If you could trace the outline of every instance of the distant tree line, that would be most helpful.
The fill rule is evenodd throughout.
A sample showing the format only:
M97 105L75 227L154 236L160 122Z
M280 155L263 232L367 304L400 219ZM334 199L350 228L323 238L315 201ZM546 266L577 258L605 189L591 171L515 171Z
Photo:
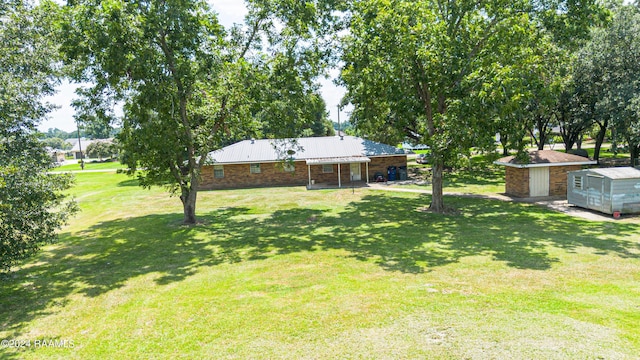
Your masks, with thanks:
M511 114L521 120L519 128L514 131L506 131L501 139L506 153L510 149L521 149L523 136L528 134L539 150L549 143L554 135L552 129L556 128L567 152L580 148L585 137L595 139L594 159L598 161L603 143L606 138L613 143L614 151L617 143L628 149L633 164L637 163L640 150L640 60L640 11L637 5L623 5L611 2L606 10L604 19L591 29L588 37L566 48L550 48L542 54L540 65L529 81L530 92L519 111Z
M38 132L38 137L49 147L56 149L67 150L72 147L66 142L63 140L72 139L78 139L78 130L68 132L55 128L50 128L45 132ZM96 126L81 126L79 134L81 138L96 139L101 139L114 138L120 133L121 129L118 128L108 127L100 129Z

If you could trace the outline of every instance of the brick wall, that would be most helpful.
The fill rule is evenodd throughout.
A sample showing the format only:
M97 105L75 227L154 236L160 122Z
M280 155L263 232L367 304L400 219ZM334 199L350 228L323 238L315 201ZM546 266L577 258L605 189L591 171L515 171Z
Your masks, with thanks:
M506 167L505 182L506 194L517 197L529 197L529 168L523 168L521 169L512 167ZM569 166L553 166L549 167L549 196L566 196L567 190L567 172L572 171L579 170L583 167L579 165L573 165Z
M549 188L550 196L561 196L566 197L567 193L567 173L570 171L582 170L582 166L578 165L571 166L566 166L550 167L550 171L549 175L550 183Z
M529 168L518 168L507 166L505 170L505 193L508 195L518 197L529 197Z
M303 185L307 184L307 167L305 161L295 162L295 170L292 172L285 172L281 163L260 163L261 171L258 175L250 172L250 164L243 164L223 165L224 173L224 178L214 178L214 167L210 165L203 167L201 176L202 180L200 188L205 189L249 188L254 187L292 185Z
M305 161L296 161L294 172L284 172L281 163L261 163L261 174L251 174L249 164L223 165L224 173L224 178L214 178L214 166L203 166L202 175L201 189L219 189L295 185L308 185L308 168ZM401 156L379 157L372 157L369 166L369 179L373 181L373 175L378 171L383 173L386 179L388 166L406 166L407 162L406 154ZM338 165L334 164L332 173L324 173L322 165L311 166L311 178L318 184L324 183L334 185L338 184ZM347 185L350 181L351 171L350 164L341 164L341 182ZM361 181L366 181L366 165L361 163Z
M401 156L379 157L372 157L369 166L369 176L370 180L374 180L374 174L377 172L381 172L386 180L387 176L387 168L390 166L394 166L398 167L403 166L407 167L407 158L405 154ZM364 170L363 173L363 179L365 179L364 176Z

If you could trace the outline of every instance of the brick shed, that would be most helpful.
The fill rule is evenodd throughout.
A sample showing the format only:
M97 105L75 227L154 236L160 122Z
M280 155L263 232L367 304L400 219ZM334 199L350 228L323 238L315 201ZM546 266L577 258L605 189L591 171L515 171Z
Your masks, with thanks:
M376 173L382 173L386 178L388 166L407 167L407 158L405 152L392 146L352 136L336 136L334 137L315 137L292 139L276 139L244 140L208 154L209 165L204 166L201 174L202 180L200 188L205 189L244 188L272 186L327 184L342 186L355 182L370 182Z
M561 196L565 197L567 194L567 173L570 171L580 170L585 166L598 163L584 157L551 150L538 150L529 152L529 159L528 163L520 163L514 156L504 157L493 163L505 166L505 194L516 197L534 197Z

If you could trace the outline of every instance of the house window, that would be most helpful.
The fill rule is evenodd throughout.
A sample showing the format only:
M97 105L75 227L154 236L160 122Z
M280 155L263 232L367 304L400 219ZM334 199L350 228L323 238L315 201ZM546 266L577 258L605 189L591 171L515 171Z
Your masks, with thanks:
M219 179L224 178L224 169L223 165L214 165L214 178L215 178Z
M579 189L583 189L583 177L581 176L575 176L574 179L574 188Z
M283 166L284 173L285 172L294 172L295 170L295 166L294 164L289 162L285 162Z
M261 173L261 168L259 163L257 164L251 164L250 167L250 173L254 174L258 174Z
M332 173L334 172L332 164L325 164L323 165L322 166L322 172L325 173Z

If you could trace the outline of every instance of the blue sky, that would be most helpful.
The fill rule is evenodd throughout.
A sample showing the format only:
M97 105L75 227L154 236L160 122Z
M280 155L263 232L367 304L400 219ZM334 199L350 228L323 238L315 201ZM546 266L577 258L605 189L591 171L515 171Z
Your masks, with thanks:
M39 127L40 131L45 131L50 128L58 128L67 132L75 130L76 126L73 118L74 110L70 105L71 101L75 98L75 85L65 83L58 87L58 92L45 100L60 107L48 115L48 119L42 122ZM210 1L215 11L218 12L220 21L226 28L235 23L241 23L247 11L243 1L235 0L223 0L219 1ZM320 79L322 95L327 105L330 120L337 121L337 106L345 92L343 88L335 86L332 81L338 74L338 70L332 70L330 79ZM343 111L340 116L342 122L348 117Z

